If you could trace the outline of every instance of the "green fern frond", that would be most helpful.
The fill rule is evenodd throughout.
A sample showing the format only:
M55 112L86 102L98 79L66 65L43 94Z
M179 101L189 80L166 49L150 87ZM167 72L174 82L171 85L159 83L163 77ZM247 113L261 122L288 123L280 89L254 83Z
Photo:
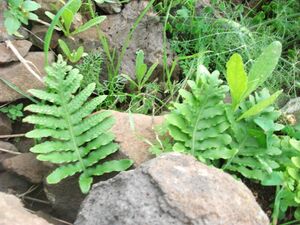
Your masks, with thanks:
M166 116L168 130L175 142L173 149L174 151L185 152L193 155L200 160L209 164L216 159L226 159L231 158L235 151L227 148L233 139L225 132L229 129L230 125L225 115L225 110L226 106L223 100L225 98L225 94L228 90L228 86L222 85L222 81L218 78L219 74L215 72L211 74L206 70L204 72L198 73L196 81L189 80L188 83L190 91L184 90L183 89L179 92L183 100L182 103L174 103L174 109L170 114Z
M282 151L280 145L280 138L274 134L275 131L279 131L284 127L276 122L280 116L280 112L275 110L274 106L269 106L260 113L255 116L237 122L234 118L231 117L230 121L232 125L232 132L233 142L231 143L231 147L239 149L238 154L228 162L224 169L240 173L245 177L262 181L272 174L273 171L280 167L280 163L276 160L276 156L281 155ZM249 99L241 104L241 109L235 117L238 117L253 106L267 99L271 96L267 89L264 89L259 92L255 92L254 95L249 96ZM230 112L227 117L230 118Z
M58 164L58 166L47 178L48 183L52 184L57 183L69 176L80 173L79 184L83 193L88 193L93 180L93 176L100 175L111 172L125 170L131 166L133 162L127 159L123 160L110 161L99 164L98 162L104 159L118 150L118 145L113 142L115 138L113 134L109 132L114 123L114 119L108 111L98 113L91 115L94 110L105 100L106 96L99 96L88 101L95 88L95 83L88 84L81 92L76 94L79 88L82 77L78 69L74 69L66 64L59 55L58 62L46 68L48 76L45 78L46 90L31 90L30 93L36 97L42 100L39 104L29 105L24 109L36 114L27 116L23 121L37 125L35 129L27 133L25 137L40 139L43 141L31 148L30 151L36 153L39 160Z

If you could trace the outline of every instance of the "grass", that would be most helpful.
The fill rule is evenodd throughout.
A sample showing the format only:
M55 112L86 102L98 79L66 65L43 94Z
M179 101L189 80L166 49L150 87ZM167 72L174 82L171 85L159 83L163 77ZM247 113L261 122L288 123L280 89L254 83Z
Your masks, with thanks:
M200 52L208 52L201 59L205 65L211 70L217 69L223 74L225 74L225 65L230 56L235 52L241 54L246 62L246 66L250 66L255 58L260 54L260 50L275 40L280 40L284 46L284 51L282 57L273 77L265 85L273 91L280 89L284 89L286 94L290 97L295 97L299 91L297 84L297 77L299 77L299 46L296 45L299 41L299 28L300 22L297 22L300 14L292 11L300 4L297 1L291 0L289 4L284 4L284 1L280 0L272 1L272 7L263 4L261 8L252 8L242 5L234 5L225 1L216 0L212 1L212 5L206 7L197 15L191 6L191 3L196 1L190 0L187 5L177 6L172 10L168 10L165 16L170 18L168 25L165 25L166 31L169 33L172 50L181 56L191 55ZM180 63L182 69L186 74L192 60L186 60ZM172 15L167 14L171 11Z

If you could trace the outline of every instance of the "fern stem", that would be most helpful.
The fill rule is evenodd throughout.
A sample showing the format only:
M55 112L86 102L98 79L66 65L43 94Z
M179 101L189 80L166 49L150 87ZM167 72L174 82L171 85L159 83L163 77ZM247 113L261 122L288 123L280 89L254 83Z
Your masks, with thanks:
M202 116L202 113L204 109L202 106L201 109L199 113L198 114L195 126L194 127L192 137L192 155L195 156L195 148L196 136L195 138L197 130L197 125L199 122ZM205 100L202 102L206 103L208 99L208 96L205 96ZM200 94L202 92L203 88L204 83L203 85L202 83L202 86L200 90Z
M65 112L64 115L64 119L66 120L68 128L70 134L70 138L71 140L76 153L79 161L81 165L83 172L87 171L85 166L82 158L79 151L78 146L76 142L73 127L70 118L70 114L68 110L67 105L64 99L65 99L65 95L64 97L63 93L59 92L60 98L63 99L62 103L63 111Z

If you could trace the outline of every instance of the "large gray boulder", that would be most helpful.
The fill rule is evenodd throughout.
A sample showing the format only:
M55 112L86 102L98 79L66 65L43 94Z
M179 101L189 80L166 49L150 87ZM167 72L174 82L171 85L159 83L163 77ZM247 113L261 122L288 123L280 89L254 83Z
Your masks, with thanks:
M203 225L269 225L268 218L256 202L254 197L250 191L246 186L229 175L215 168L207 166L195 160L193 157L177 153L170 153L151 160L133 171L123 172L111 179L94 185L90 193L83 203L74 225L94 225L98 224L105 225L168 225L172 224L181 225L188 225L192 224Z

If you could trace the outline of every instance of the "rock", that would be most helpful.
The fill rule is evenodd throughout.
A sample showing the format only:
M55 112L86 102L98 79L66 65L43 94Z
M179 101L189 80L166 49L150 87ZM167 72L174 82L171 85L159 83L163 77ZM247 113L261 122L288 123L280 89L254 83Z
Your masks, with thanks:
M202 12L202 9L206 7L206 6L210 6L210 0L197 0L195 5L195 9L196 15L200 16Z
M120 73L123 73L135 78L135 68L136 52L139 50L143 50L145 55L145 63L149 66L159 61L159 64L153 73L153 77L160 77L163 72L163 26L160 22L159 16L158 16L150 10L139 24L135 30L129 45L123 58ZM100 24L101 30L107 38L111 49L116 49L118 54L120 53L127 36L134 23L142 11L148 3L147 1L132 1L127 4L120 14L110 15ZM101 48L101 43L99 39L96 27L94 27L84 32L78 34L73 37L74 39L63 37L62 39L67 42L71 49L77 49L80 45L84 46L85 51L89 52L98 48ZM173 58L172 52L168 51L168 64L171 65ZM179 70L176 67L173 76L176 76Z
M18 59L12 51L8 48L7 47L5 43L0 43L0 63L6 63L14 61L18 61ZM16 48L22 57L24 57L28 54L29 50L32 45L32 43L26 40L15 40L11 42Z
M14 63L5 67L1 67L0 73L0 77L4 79L17 86L21 91L25 92L30 89L35 88L39 89L43 87L43 84L32 75L25 67L22 63L18 62L19 63ZM4 102L13 101L17 99L23 98L24 96L15 91L9 87L0 80L0 102ZM45 58L43 52L29 52L25 59L33 63L38 71L40 71L41 76L43 77L45 76L44 65ZM49 62L54 61L54 55L51 53L49 53Z
M45 36L48 29L48 27L41 25L34 25L32 29L31 30L30 40L33 44L35 46L43 50ZM52 49L56 48L58 44L59 34L54 30L51 40L50 47Z
M55 14L55 12L56 12L62 7L62 3L60 1L54 0L34 0L41 5L41 9L40 7L36 12L35 10L35 14L39 16L39 18L43 20L48 20L46 21L50 22L50 20L45 14L46 11L49 11Z
M19 137L9 140L18 148L19 152L24 153L25 153L29 152L30 148L34 146L35 144L35 140L30 138L22 137ZM34 125L33 124L25 123L19 120L18 120L13 123L13 129L14 133L19 134L27 133L28 132L34 129Z
M15 194L21 194L26 192L29 188L31 186L29 182L28 182L23 178L17 175L9 173L10 172L2 172L4 173L0 173L0 192L3 192Z
M291 99L280 109L283 114L287 117L288 122L292 124L292 125L299 124L300 118L300 97L295 98Z
M150 146L144 141L146 140L152 142L154 142L156 139L155 133L153 128L158 125L163 123L165 117L161 116L149 116L141 114L130 114L122 112L112 111L112 113L116 121L116 122L111 131L115 134L116 138L115 140L120 146L119 152L133 160L136 167L140 165L144 162L149 160L154 157L148 150Z
M8 171L12 172L24 177L29 181L32 183L37 183L37 184L42 182L44 177L49 173L49 168L46 166L40 161L36 159L36 155L35 155L31 153L24 153L19 155L6 159L2 162L3 167Z
M99 8L104 12L107 14L113 14L120 13L122 9L122 5L118 0L116 1L112 1L112 3L96 3Z
M41 211L35 211L35 215L37 215L39 217L44 219L48 222L52 224L59 225L66 225L65 221L60 220L62 221L60 221L54 217L45 212L40 210Z
M149 145L144 142L145 138L150 141L155 141L155 134L152 128L155 125L162 123L164 117L153 117L140 114L130 114L112 111L112 113L116 120L116 122L112 129L112 131L116 137L115 141L120 145L120 150L109 158L109 160L116 159L129 158L135 161L134 165L137 166L153 157L148 151ZM78 183L78 175L66 179L55 185L50 185L44 182L44 188L47 198L51 203L56 213L70 220L74 220L75 219L81 203L85 196L80 191ZM106 180L116 175L118 173L111 173L98 177L94 177L94 183ZM68 190L68 195L65 194L65 190Z
M3 113L0 112L0 135L8 135L12 133L12 127L10 119ZM0 88L0 94L2 91ZM1 88L1 83L0 82L0 86ZM0 97L1 99L1 95Z
M281 111L286 114L294 114L300 111L300 97L295 98L291 99L286 103L286 105L285 106L281 108Z
M15 154L7 153L1 150L7 150L12 152L16 152L17 154L18 150L13 144L12 144L8 142L0 141L0 171L1 173L4 169L2 163L3 160L10 158L15 156Z
M23 206L20 200L16 197L15 196L3 193L0 193L0 224L3 225L52 225L45 220L27 211Z
M76 176L69 177L61 181L60 183L52 185L48 184L45 180L44 185L44 191L48 200L51 204L53 208L55 214L70 221L74 221L77 215L80 205L86 196L80 191L78 181L80 175L74 175ZM100 176L94 178L95 182L103 181L113 177L117 173L111 173ZM67 194L65 193L68 189Z
M19 152L24 153L28 153L31 147L32 147L36 144L35 143L34 139L29 139L25 137L20 137L18 138L13 141L14 145L18 148Z
M269 225L268 218L256 202L254 197L250 191L246 186L229 175L216 168L209 167L195 160L193 157L177 153L169 153L161 156L145 163L140 167L132 171L122 172L113 178L104 182L94 185L90 193L83 203L81 209L75 222L75 225L94 225L98 224L105 225L129 225L133 224L158 225L167 225L171 224L182 225L196 224L201 225Z

